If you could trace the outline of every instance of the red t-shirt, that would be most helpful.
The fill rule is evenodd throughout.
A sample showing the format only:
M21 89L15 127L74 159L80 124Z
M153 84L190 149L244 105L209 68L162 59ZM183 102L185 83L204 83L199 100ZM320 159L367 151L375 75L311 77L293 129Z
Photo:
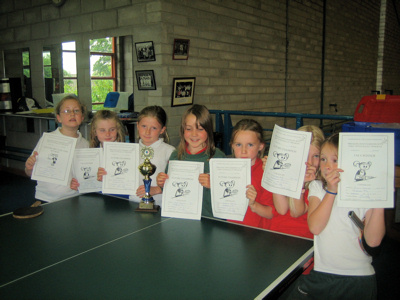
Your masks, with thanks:
M255 201L261 204L266 205L273 207L273 202L272 193L264 189L261 185L262 175L263 175L262 160L259 158L257 158L255 164L251 168L251 183L257 191L257 195ZM229 220L229 221L250 226L269 229L265 227L269 224L270 220L260 216L257 214L251 211L250 207L248 207L243 221L235 221Z
M307 221L307 213L297 218L290 216L290 210L284 215L279 215L276 211L274 207L274 217L270 221L270 225L269 230L275 231L289 234L313 239L313 234L310 232ZM308 205L308 190L306 190L304 194L305 203Z

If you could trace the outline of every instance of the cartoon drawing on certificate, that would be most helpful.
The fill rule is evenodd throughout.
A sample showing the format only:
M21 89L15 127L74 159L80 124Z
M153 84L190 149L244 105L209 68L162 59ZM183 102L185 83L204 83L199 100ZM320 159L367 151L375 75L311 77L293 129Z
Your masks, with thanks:
M190 190L183 190L188 186L188 182L186 181L184 182L174 182L171 184L175 187L177 187L177 189L175 193L175 197L180 197L186 195L190 193Z
M48 158L51 162L51 166L55 166L56 163L58 158L58 154L52 153L50 153L48 157Z
M371 161L365 162L354 161L352 165L358 169L354 177L355 181L364 181L366 180L376 178L372 176L367 176L367 170L369 170L372 164L372 162Z
M91 167L81 167L81 171L83 171L83 177L82 175L83 179L85 179L86 180L94 177L95 176L90 174L91 172Z
M233 180L229 181L222 181L220 182L220 186L226 187L225 188L223 192L223 198L224 198L236 195L238 192L238 190L233 188L235 185L235 181Z
M289 158L289 154L287 153L279 153L275 151L273 153L274 158L275 156L277 160L275 162L273 166L273 169L286 169L290 168L291 164L289 163L285 163L285 161Z
M126 161L115 161L111 164L116 167L114 173L115 176L120 175L124 173L127 173L128 171L128 169L127 168L123 169L123 168L126 164Z

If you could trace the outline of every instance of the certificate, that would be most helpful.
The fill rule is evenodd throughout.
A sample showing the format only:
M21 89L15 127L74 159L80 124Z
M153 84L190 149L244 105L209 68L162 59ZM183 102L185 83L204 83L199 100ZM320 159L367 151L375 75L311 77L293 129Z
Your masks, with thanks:
M75 149L75 153L73 163L73 169L74 177L78 180L79 184L78 190L81 193L98 192L102 190L102 182L97 180L97 175L98 169L101 165L103 148L84 148L82 149Z
M272 136L269 152L262 179L262 187L271 192L274 193L298 199L300 198L303 186L306 169L306 165L312 134L309 132L305 132L287 129L275 125Z
M37 159L33 169L31 179L56 184L69 187L71 178L70 175L75 148L77 139L75 138L49 133L44 133L37 151L38 153Z
M239 221L243 221L248 205L248 200L246 197L246 186L251 184L251 159L240 159L232 158L233 159L224 158L220 159L214 158L210 160L210 173L211 195L212 208L214 217Z
M204 170L204 162L174 161L169 161L168 174L169 177L166 181L164 186L162 200L162 211L161 215L164 217L173 217L178 218L199 220L201 219L203 195L203 188L199 182L199 176Z
M111 142L103 142L104 152L104 167L107 173L103 178L102 193L123 194L136 194L136 191L139 186L139 172L138 168L139 164L139 144L135 143Z
M339 134L338 167L344 170L340 175L341 180L338 187L338 194L335 201L339 207L374 208L394 208L394 133L364 133L346 132Z

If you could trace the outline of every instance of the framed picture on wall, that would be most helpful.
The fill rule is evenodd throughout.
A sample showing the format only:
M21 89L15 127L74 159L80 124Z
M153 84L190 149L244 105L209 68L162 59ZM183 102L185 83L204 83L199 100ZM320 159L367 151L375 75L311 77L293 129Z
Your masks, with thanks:
M143 62L154 61L156 60L154 46L152 41L147 41L149 42L141 42L135 43L135 45L137 57L138 62Z
M195 77L190 77L192 78L174 78L173 81L172 101L171 105L172 107L177 106L187 105L191 105L193 104L195 85Z
M139 71L136 71L136 76L138 88L140 90L156 90L156 83L153 70L143 70Z
M187 60L189 55L189 44L190 40L186 39L174 39L173 54L173 59L176 60Z

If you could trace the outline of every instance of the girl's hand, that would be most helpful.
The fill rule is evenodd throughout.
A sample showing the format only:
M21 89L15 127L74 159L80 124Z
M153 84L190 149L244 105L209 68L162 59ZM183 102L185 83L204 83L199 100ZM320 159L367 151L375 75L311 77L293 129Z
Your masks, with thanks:
M255 204L255 200L257 195L257 192L253 185L247 185L246 188L247 188L246 193L246 198L250 199L249 200L249 204L247 204L251 207Z
M157 176L156 180L157 184L160 188L163 188L166 180L169 178L168 174L161 172L157 175Z
M313 166L307 162L306 163L306 172L305 174L304 183L309 182L310 182L316 179L316 175L317 169L315 166Z
M70 187L72 190L78 190L78 188L80 185L77 179L74 178L71 180Z
M199 181L200 183L203 187L210 188L210 175L205 173L203 173L199 175Z
M340 173L344 171L343 170L338 168L336 168L325 174L325 176L324 176L327 183L327 190L328 190L333 193L337 193L338 189L338 184L340 181Z
M262 159L263 164L262 167L263 171L265 168L265 164L266 166L268 156L264 156Z
M103 180L103 176L106 175L107 175L107 173L105 169L101 167L99 167L98 170L97 175L97 179L98 181L102 181Z
M32 155L28 158L25 164L26 170L31 171L32 171L33 168L36 162L36 157L38 154L37 150L36 152L35 150Z
M139 187L136 192L136 196L140 197L138 198L143 198L145 194L145 189L144 185L143 185L139 186Z

